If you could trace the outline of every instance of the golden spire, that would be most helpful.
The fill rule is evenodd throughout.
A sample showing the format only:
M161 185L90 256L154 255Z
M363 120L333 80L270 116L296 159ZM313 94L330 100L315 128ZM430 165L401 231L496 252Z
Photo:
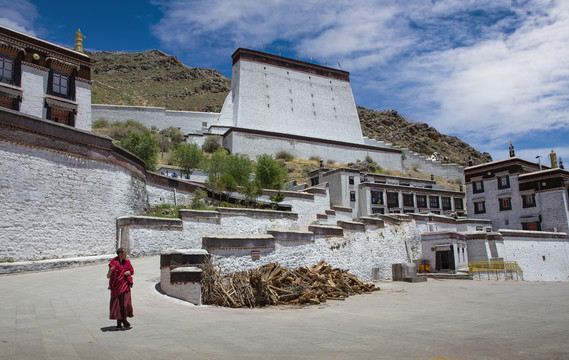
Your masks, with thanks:
M552 168L556 168L558 167L557 158L556 154L552 148L550 155L551 166Z
M83 36L80 30L79 28L75 35L75 51L82 52L83 54Z

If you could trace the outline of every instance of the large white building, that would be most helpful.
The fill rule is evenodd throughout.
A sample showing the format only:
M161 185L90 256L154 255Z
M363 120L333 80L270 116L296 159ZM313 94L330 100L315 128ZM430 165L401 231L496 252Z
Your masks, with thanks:
M0 26L0 106L41 118L50 120L84 130L91 131L91 107L90 58L83 53L53 44L2 26Z
M559 232L569 232L569 171L559 168L546 168L537 163L531 162L514 156L507 159L465 168L465 177L468 217L482 219L492 219L493 229L535 230Z

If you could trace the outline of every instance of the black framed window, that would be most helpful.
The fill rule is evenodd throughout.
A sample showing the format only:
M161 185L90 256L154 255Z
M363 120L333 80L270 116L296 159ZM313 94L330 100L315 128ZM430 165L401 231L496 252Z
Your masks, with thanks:
M387 194L387 198L388 206L391 207L399 207L399 197L397 192L388 192Z
M49 74L47 92L48 94L72 100L75 100L75 71L69 74L57 71L51 69Z
M354 185L354 178L353 176L349 176L348 180L348 184L350 185Z
M485 203L484 201L480 201L478 202L474 202L474 208L475 214L481 214L486 212L485 207Z
M71 126L75 126L75 111L72 111L46 105L47 109L46 114L46 119L59 123Z
M372 214L384 214L384 208L380 208L372 207Z
M522 222L522 230L535 231L541 231L541 226L539 222L537 221L533 222Z
M509 176L505 175L507 176L500 176L497 178L498 184L498 189L501 189L510 188L510 185Z
M474 181L472 182L473 188L473 193L480 193L484 192L484 184L482 180L478 181Z
M6 57L0 56L0 77L1 81L11 83L13 82L14 74L14 62L13 60Z
M351 191L353 192L350 192L350 200L351 202L355 202L356 200L356 196L355 191Z
M531 194L527 195L522 195L522 200L523 208L525 208L536 207L536 203L535 194Z
M499 203L500 211L512 210L511 202L511 198L501 198L497 200L499 200Z
M427 202L426 195L416 195L417 207L420 208L427 208Z
M443 210L450 210L452 209L451 204L451 198L449 197L441 197L442 206Z
M384 204L383 197L383 192L381 191L371 191L371 203L374 204L382 205Z
M454 198L454 204L455 210L462 210L464 209L463 200L462 198Z
M439 197L437 196L429 196L429 207L432 208L440 208L439 201Z
M404 206L410 207L414 207L414 199L413 194L408 193L404 193L403 196L403 202Z

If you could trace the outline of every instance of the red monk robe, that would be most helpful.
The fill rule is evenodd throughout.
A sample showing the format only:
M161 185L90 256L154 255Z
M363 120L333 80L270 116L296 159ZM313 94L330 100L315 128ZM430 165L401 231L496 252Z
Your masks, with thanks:
M131 288L133 285L132 275L134 274L134 270L129 260L125 259L126 255L126 251L124 254L120 254L109 263L109 289L111 290L110 309L110 319L116 319L119 325L121 320L128 328L130 325L127 320L127 317L133 317L133 310L131 296Z

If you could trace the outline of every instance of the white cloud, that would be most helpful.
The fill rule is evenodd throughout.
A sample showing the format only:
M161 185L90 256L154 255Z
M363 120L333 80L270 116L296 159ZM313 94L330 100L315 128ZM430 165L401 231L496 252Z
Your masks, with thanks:
M10 0L0 0L0 9L2 9L2 13L0 16L0 25L2 25L10 28L33 36L37 36L33 28L33 22L38 16L35 6L26 0L20 0L16 1Z

